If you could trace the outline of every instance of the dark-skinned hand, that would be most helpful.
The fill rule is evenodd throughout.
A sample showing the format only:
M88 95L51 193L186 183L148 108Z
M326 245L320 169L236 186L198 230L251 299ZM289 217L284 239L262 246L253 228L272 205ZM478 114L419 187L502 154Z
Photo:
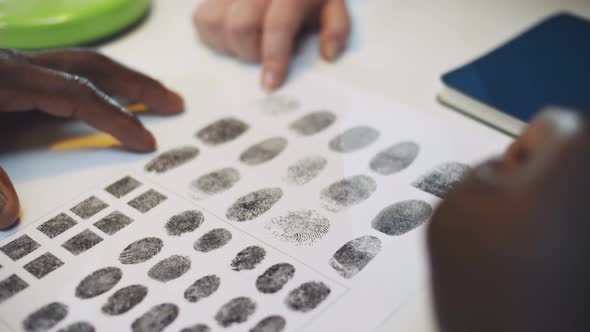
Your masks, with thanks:
M590 120L578 114L561 111L550 111L541 114L515 142L502 157L480 166L446 197L433 216L428 234L435 307L442 332L519 332L590 331L590 320L586 312L590 305L590 223L588 219L590 208L588 192L590 185Z
M0 122L3 112L21 112L35 110L43 111L53 116L80 120L97 129L111 134L130 150L141 152L153 151L156 147L155 139L134 115L130 113L112 97L119 97L131 103L140 102L144 104L150 109L161 114L175 114L183 111L184 105L181 97L163 86L157 81L122 65L105 56L90 50L72 49L38 53L20 53L12 50L0 49ZM9 227L17 220L20 208L17 194L5 171L0 166L0 228Z

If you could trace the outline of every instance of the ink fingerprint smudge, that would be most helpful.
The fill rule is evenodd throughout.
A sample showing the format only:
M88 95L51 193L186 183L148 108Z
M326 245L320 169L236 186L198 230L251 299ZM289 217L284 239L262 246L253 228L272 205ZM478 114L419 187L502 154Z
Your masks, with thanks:
M29 287L28 283L23 280L15 274L13 274L8 277L0 281L0 304L17 294L23 290Z
M226 216L229 220L240 222L252 220L258 217L272 208L272 206L282 198L283 192L280 188L264 188L241 197L227 209Z
M168 197L152 189L147 191L128 202L128 205L134 208L142 213L146 213L166 200Z
M470 167L464 164L456 162L448 162L440 165L433 170L417 180L412 184L414 187L438 197L442 198L459 183L470 169Z
M234 324L244 323L256 310L256 303L249 298L245 297L238 297L231 300L222 306L216 314L214 319L223 327L228 327Z
M240 179L240 174L235 168L224 168L223 169L217 170L204 175L193 181L190 186L192 190L200 195L206 197L226 191L235 185Z
M151 268L148 272L148 276L153 279L162 282L167 282L172 280L178 278L187 272L191 267L191 262L189 258L184 256L174 255L159 262Z
M335 254L330 258L329 263L334 270L344 278L349 279L353 277L368 265L367 264L381 251L381 241L377 238L373 236L363 236L350 241L337 250Z
M196 324L182 329L180 332L211 332L211 331L210 327L204 324Z
M131 326L132 332L161 332L176 319L179 313L179 308L175 304L169 303L163 303L152 307L149 311L148 311L134 321Z
M317 282L313 281L304 283L290 292L287 296L285 301L288 308L292 310L305 313L314 309L324 301L328 297L331 292L330 288L322 282Z
M308 136L316 134L324 130L333 124L336 120L336 116L332 112L326 111L316 111L307 114L297 120L290 125L289 128L298 134L304 136Z
M114 316L123 314L127 312L141 302L146 297L148 292L148 288L142 285L132 285L125 287L118 290L112 295L108 298L107 302L103 305L101 309L103 313L110 316Z
M71 324L66 327L59 330L57 331L60 332L94 332L95 330L94 326L87 322L78 322Z
M205 127L197 132L196 136L206 144L214 146L232 141L242 135L249 127L245 122L233 117L228 117L219 120Z
M373 128L366 126L357 126L347 130L332 139L329 143L329 148L334 151L343 153L347 153L359 150L364 148L376 141L379 136L379 132Z
M104 233L108 235L112 235L119 231L134 221L131 218L118 211L115 211L98 221L94 223L94 226L100 230Z
M197 280L190 286L185 290L184 294L184 298L188 301L193 303L210 296L217 291L220 286L221 280L217 275L208 275Z
M255 166L269 161L276 157L286 148L287 144L287 139L280 137L274 137L269 139L265 140L254 145L245 150L240 156L240 161L247 165L251 166Z
M383 209L373 220L371 224L374 229L390 236L402 235L422 225L430 216L432 212L432 206L426 202L419 200L406 200L391 205Z
M193 210L189 210L175 215L171 217L165 226L168 235L173 236L179 236L185 233L193 232L195 230L204 222L204 215L199 211Z
M147 237L134 242L129 245L123 250L119 256L119 260L121 263L126 265L131 264L136 264L144 262L150 259L156 255L160 252L163 246L163 242L161 239L154 237Z
M38 249L41 245L35 241L27 235L23 235L18 238L1 247L0 246L0 250L6 255L14 261L16 261Z
M23 266L25 270L26 270L38 279L40 279L62 266L65 263L52 254L48 252L30 262Z
M249 332L280 332L284 330L286 326L286 321L283 317L276 315L272 315L274 316L269 316L263 319L256 324Z
M292 279L295 273L295 267L288 263L280 263L274 265L269 268L261 275L257 278L256 283L256 288L261 292L267 294L272 294L280 291L287 282Z
M330 231L330 221L314 210L299 210L288 212L287 216L281 216L270 219L266 224L265 228L278 239L297 245L312 245L323 238Z
M320 198L323 206L328 210L334 212L338 212L346 208L360 203L367 199L376 191L377 185L375 181L371 177L364 175L358 175L356 176L348 177L332 184L321 191Z
M287 174L285 178L288 183L298 185L303 185L309 182L315 178L323 171L327 164L326 158L319 156L309 156L295 162L287 168Z
M112 289L122 278L122 270L116 267L107 267L95 271L83 279L76 288L75 293L76 297L83 299L89 299L100 295Z
M231 232L225 229L221 228L217 228L212 230L205 234L196 241L193 248L197 251L205 253L218 249L226 245L232 238Z
M143 184L135 179L129 176L127 176L113 183L104 189L105 191L117 198L121 198L137 188Z
M92 196L70 209L73 213L83 219L87 219L93 216L104 209L108 207L108 204L107 204L98 198L94 196Z
M147 163L145 167L145 171L148 172L163 173L173 169L182 165L190 161L198 156L200 152L198 148L191 146L185 146L181 147L175 148L161 154L153 159Z
M419 145L413 142L402 142L389 147L379 153L370 161L370 168L377 173L381 175L390 175L402 171L411 165L416 158L419 152Z
M249 270L253 269L264 259L266 255L266 251L264 248L257 246L249 246L238 253L231 263L231 266L234 271Z
M71 238L63 243L62 247L67 250L74 255L78 255L90 249L104 240L104 239L92 231L88 229L86 229Z
M56 237L71 228L77 224L75 220L66 214L61 212L60 214L37 227L37 229L51 239Z
M25 318L23 322L23 327L25 331L30 332L38 332L47 331L53 328L67 316L68 312L68 307L61 303L57 302L53 302L42 307Z
M300 107L300 103L297 99L284 95L272 95L266 97L258 102L258 105L263 113L275 116L278 115L291 112L296 110Z

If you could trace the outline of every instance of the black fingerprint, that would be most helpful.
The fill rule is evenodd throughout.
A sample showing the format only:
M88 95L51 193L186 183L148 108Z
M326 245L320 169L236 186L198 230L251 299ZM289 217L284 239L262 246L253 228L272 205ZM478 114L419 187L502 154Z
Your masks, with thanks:
M273 94L266 97L258 102L258 106L260 107L261 111L267 114L272 115L278 115L290 112L296 110L300 107L300 102L296 99L288 96L282 95L277 95Z
M292 290L287 296L285 302L289 309L301 312L307 312L313 310L327 298L331 292L330 288L322 282L317 282L314 281L301 284L300 286Z
M26 270L38 279L42 278L51 272L62 266L65 263L52 254L48 252L28 263L24 265L24 269Z
M356 176L348 177L332 184L321 191L320 198L323 206L328 210L333 212L337 212L343 209L360 203L367 199L375 192L377 185L375 181L371 177L364 175L358 175Z
M0 246L0 250L6 255L14 261L16 261L21 258L29 254L39 248L40 244L35 241L27 235L23 235L18 238L1 247Z
M0 281L0 304L7 300L28 287L28 283L23 280L14 273L5 279Z
M383 209L372 221L372 227L377 230L388 235L401 235L414 229L423 224L430 216L432 212L432 206L426 202L419 200L406 200L391 205Z
M106 292L113 288L122 278L122 271L116 267L108 267L97 270L86 277L77 285L75 292L76 297L83 299L93 298Z
M63 243L62 247L67 250L74 255L78 255L90 249L99 243L103 241L103 238L99 236L91 230L86 229L71 238Z
M123 264L135 264L144 262L150 259L156 255L160 252L163 246L163 242L161 239L154 237L149 237L134 242L129 245L123 250L119 256L119 261Z
M194 245L194 249L200 252L206 253L211 251L222 247L228 243L232 238L231 232L225 229L221 228L217 228L212 230L205 234L196 241Z
M78 223L72 218L64 213L60 213L60 214L37 227L37 229L51 239L56 237L71 228Z
M365 267L381 250L381 241L377 238L373 236L363 236L348 242L339 249L336 252L330 259L329 262L330 266L339 274L343 277L349 279L353 277Z
M214 319L223 327L229 327L230 325L242 323L246 321L255 311L257 306L255 302L249 298L245 297L239 297L231 300L222 306L216 314Z
M58 302L54 302L49 304L42 307L25 318L22 324L25 331L30 332L37 332L48 331L54 327L67 316L68 312L68 306Z
M276 203L282 198L283 192L280 188L264 188L241 197L229 207L226 213L226 217L230 220L240 222L248 221L258 217L269 210Z
M70 209L76 215L83 219L87 219L93 216L97 213L108 207L106 203L94 196L92 196Z
M191 188L195 191L204 195L212 195L220 193L229 189L236 183L240 180L240 174L236 169L232 168L222 168L224 169L217 170L204 175L195 180L191 184Z
M284 330L286 326L286 321L283 317L276 315L272 315L274 316L269 316L263 319L256 324L249 332L280 332Z
M103 232L108 235L112 235L119 231L134 221L131 218L118 211L115 211L98 221L93 225Z
M112 316L124 314L130 310L142 301L146 297L148 292L148 288L142 285L132 285L125 287L118 290L109 297L107 301L102 307L102 312L108 315Z
M412 185L417 188L440 198L442 198L459 183L470 169L470 167L464 164L456 162L448 162L440 165L430 172L415 181Z
M93 332L96 330L95 329L90 323L86 322L77 322L72 324L71 324L66 327L59 330L57 331L60 332Z
M401 171L410 166L417 156L419 151L419 145L413 142L402 142L389 147L380 152L374 157L372 159L370 163L370 168L377 173L383 175L390 175Z
M240 155L240 161L248 165L253 166L258 165L273 159L278 155L286 148L287 144L287 140L281 137L274 137L258 143L250 147L246 150Z
M322 131L327 128L335 122L336 116L332 112L326 111L316 111L307 114L294 122L288 127L295 132L300 135L307 136L316 134Z
M128 202L128 205L143 213L147 212L158 205L162 202L168 198L166 196L152 189L150 189L132 200Z
M299 210L297 211L289 211L287 216L281 216L270 219L266 224L265 228L273 234L278 239L298 245L312 245L323 238L330 231L330 221L314 210Z
M132 332L161 332L176 319L179 313L179 308L175 304L169 303L164 303L152 307L152 308L134 321L131 326Z
M357 126L347 130L332 139L329 143L330 149L337 152L346 153L356 151L366 147L375 141L376 141L379 136L379 132L373 128L365 126Z
M198 131L196 135L200 140L209 145L219 145L234 140L245 132L249 127L245 122L233 117L228 117L219 120Z
M173 255L159 262L151 268L148 272L148 276L151 278L161 282L167 282L171 280L175 279L181 276L189 270L191 266L191 262L189 258L184 256L177 255Z
M231 266L234 271L249 270L253 269L264 259L266 255L266 251L264 248L257 246L249 246L238 253L231 263Z
M197 280L190 286L185 290L184 295L185 299L193 303L210 296L217 291L220 286L220 278L216 275L208 275Z
M197 147L189 146L184 146L182 147L175 148L165 152L156 157L146 164L145 169L148 172L163 173L170 170L182 165L190 161L198 156L200 152Z
M130 176L127 176L113 183L105 188L105 191L117 198L121 198L137 188L143 184Z
M261 275L257 278L256 283L256 288L261 292L266 294L270 294L275 293L281 290L286 283L291 280L295 273L295 267L288 263L281 263L273 265L269 268Z
M298 185L302 185L307 183L317 177L324 169L327 164L326 158L319 156L308 156L294 163L287 168L286 180L290 183Z
M196 324L182 329L180 332L211 332L211 330L208 325L202 324Z
M200 211L192 210L188 210L173 216L169 220L165 225L168 235L173 236L179 236L182 234L191 232L198 228L204 221L204 215Z

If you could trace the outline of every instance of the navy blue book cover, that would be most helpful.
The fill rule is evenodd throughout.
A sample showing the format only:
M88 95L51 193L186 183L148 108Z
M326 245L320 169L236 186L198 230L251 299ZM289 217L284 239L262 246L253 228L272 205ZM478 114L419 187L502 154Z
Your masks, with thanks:
M490 53L463 67L444 75L442 79L447 86L498 110L509 114L525 122L529 121L535 113L545 106L552 105L566 106L576 110L590 112L590 22L582 18L569 14L559 14L549 18Z

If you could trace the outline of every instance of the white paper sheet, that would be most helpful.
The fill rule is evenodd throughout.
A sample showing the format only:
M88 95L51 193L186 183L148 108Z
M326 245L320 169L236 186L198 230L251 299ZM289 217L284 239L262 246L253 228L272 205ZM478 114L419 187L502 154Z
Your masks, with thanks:
M159 330L152 325L150 329L140 329L137 320L152 308L163 303L179 311L160 322L166 331L178 331L198 323L208 325L212 330L248 331L266 317L277 316L275 328L261 331L278 331L282 321L286 322L284 331L367 331L376 327L426 281L427 274L423 235L426 223L410 231L411 219L430 205L434 208L439 198L412 185L440 165L450 162L471 165L503 150L509 139L479 125L456 125L441 117L411 109L316 76L308 75L291 84L278 95L268 97L235 81L210 99L192 98L187 88L189 114L154 129L163 148L107 183L97 183L94 191L84 193L0 242L0 318L9 330L54 331L78 322L88 322L98 331L130 330L134 325L137 331ZM207 144L196 132L219 120L230 117L243 122L248 128L235 139L217 145ZM124 313L115 316L104 313L102 308L116 292L130 285L141 285L147 287L147 296ZM130 243L145 238L159 238L163 246L153 258L137 264L123 264L119 255ZM146 171L146 164L158 155L179 147L198 148L198 154L188 161L161 173ZM80 298L80 292L93 290L80 282L94 272L112 266L110 277L121 273L121 279L93 298ZM291 278L283 276L275 293L263 293L256 286L257 280L269 267L285 262L295 271ZM200 278L213 275L218 276L219 286L216 291L196 302L189 302L184 295L188 287ZM165 227L169 219L185 211L201 212L204 221L197 227L188 223L188 232L171 236ZM195 250L195 242L211 230L221 228L233 234L230 241L220 248L205 253ZM176 254L182 262L190 261L190 268L167 270L178 277L166 282L159 281L148 273L156 264ZM249 269L236 270L231 264L238 252L249 246L264 248L264 258ZM250 210L267 210L251 220L237 221L230 207L243 196L258 190L265 200L261 205L245 204L238 215L253 216ZM103 240L75 256L64 243L87 229ZM377 154L399 143L405 148L396 155L418 154L408 165L385 158L378 169L370 163ZM151 189L167 198L143 214L127 203ZM324 120L327 128L311 135L305 135L289 126L309 113L322 111L322 115L310 122L314 127ZM227 189L214 195L195 190L193 183L202 176L223 169L208 180L219 179ZM127 175L142 184L119 199L104 189ZM266 145L272 150L287 144L273 159L253 165L273 153L257 151L240 159L246 149L270 138L277 138ZM93 195L107 206L84 220L85 209L71 209ZM219 313L223 305L236 298L248 298L247 305L235 309L233 319ZM383 209L393 204L412 200L414 205L406 205L377 225L374 221ZM348 242L359 238L369 241L348 256L341 253L335 261L330 259ZM289 179L288 168L304 158L317 167L315 173L291 167L298 180ZM128 217L110 220L122 228L102 226L99 221L116 211ZM362 187L357 191L329 186L346 178ZM70 217L58 227L40 226L62 213ZM335 143L334 138L350 129L361 134ZM434 187L453 175L446 174L428 183ZM347 207L322 199L331 194ZM358 146L363 139L367 145L350 152L338 152ZM54 309L36 316L31 314L44 307ZM309 292L291 293L305 283ZM25 234L37 244L12 242L25 239ZM309 306L305 312L296 309L301 304ZM55 301L64 305L47 307ZM285 219L290 213L300 218ZM209 189L215 186L203 179ZM299 295L297 303L288 301ZM386 226L393 235L384 233ZM302 131L311 131L309 124Z

